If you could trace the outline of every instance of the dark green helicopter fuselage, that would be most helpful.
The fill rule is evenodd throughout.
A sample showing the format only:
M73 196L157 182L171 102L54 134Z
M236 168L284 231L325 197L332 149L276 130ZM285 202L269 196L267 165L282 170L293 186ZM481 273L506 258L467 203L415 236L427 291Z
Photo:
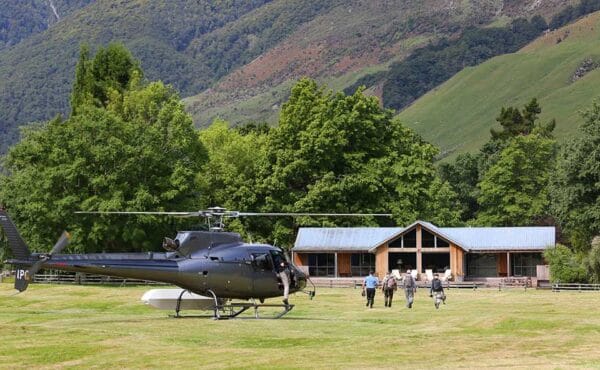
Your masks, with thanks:
M261 299L282 296L283 289L275 269L275 261L286 260L281 249L270 245L243 243L239 234L226 232L188 231L179 233L168 249L173 249L169 252L74 254L59 254L51 256L41 267L51 269L170 283L195 293L208 296L211 291L219 298L244 299L256 298ZM290 293L302 290L306 287L307 278L305 274L288 261L291 275ZM40 259L40 254L32 254L28 260L12 260L8 262L25 269Z

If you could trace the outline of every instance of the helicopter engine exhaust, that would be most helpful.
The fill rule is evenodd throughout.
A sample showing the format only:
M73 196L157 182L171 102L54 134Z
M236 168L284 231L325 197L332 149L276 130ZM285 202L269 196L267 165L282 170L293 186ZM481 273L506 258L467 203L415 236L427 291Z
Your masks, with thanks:
M179 242L180 241L171 239L172 238L165 237L162 246L163 248L168 251L177 251L179 248Z

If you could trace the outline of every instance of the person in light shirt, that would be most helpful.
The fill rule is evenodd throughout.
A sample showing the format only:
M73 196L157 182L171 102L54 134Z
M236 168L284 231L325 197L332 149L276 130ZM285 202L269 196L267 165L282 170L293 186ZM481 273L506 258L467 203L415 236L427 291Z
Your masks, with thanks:
M372 308L373 306L376 289L379 283L378 277L374 276L374 271L370 271L369 276L366 277L363 282L363 292L367 291L366 292L367 301L366 306Z

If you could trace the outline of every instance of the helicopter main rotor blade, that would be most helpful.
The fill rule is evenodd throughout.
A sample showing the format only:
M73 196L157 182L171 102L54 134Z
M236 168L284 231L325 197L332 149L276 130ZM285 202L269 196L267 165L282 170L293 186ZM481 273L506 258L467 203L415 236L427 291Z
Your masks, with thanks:
M353 213L273 213L247 212L237 212L237 216L300 216L329 217L391 217L393 214L375 214Z
M81 214L118 215L168 215L178 217L220 217L231 218L251 216L267 216L278 217L282 216L301 217L305 216L320 217L392 217L391 213L323 213L301 212L296 213L292 212L251 212L229 211L223 208L218 207L214 207L207 210L203 210L191 212L178 212L156 211L77 211L74 213Z
M59 253L69 244L71 235L66 231L64 231L59 239L53 247L51 251L50 250L50 255L53 255Z
M35 262L29 270L29 275L33 280L33 277L41 268L44 262L45 262L49 259L46 255L39 260Z
M200 216L203 214L200 212L178 212L156 211L76 211L75 214L98 214L102 215L102 214L125 215L169 215L179 217L189 217Z
M69 244L71 235L66 231L64 231L59 239L55 244L52 249L48 254L41 255L39 260L35 262L29 270L29 275L32 277L40 270L42 266L46 261L50 260L52 255L60 252Z

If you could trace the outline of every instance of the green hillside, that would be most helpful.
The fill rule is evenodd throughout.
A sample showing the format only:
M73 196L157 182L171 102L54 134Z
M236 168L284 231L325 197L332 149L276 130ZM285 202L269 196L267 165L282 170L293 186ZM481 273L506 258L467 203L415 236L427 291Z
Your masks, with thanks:
M543 122L555 118L558 123L554 133L561 139L573 134L582 120L577 112L590 104L594 98L600 96L600 70L596 69L600 60L600 11L573 24L546 34L516 53L496 57L478 66L467 68L442 85L425 95L399 114L402 121L417 131L427 140L441 147L443 156L453 156L459 153L476 150L489 139L489 129L495 126L495 119L503 106L516 106L520 108L532 98L537 97L543 111L540 117ZM580 79L573 78L579 69Z
M33 35L43 32L65 18L94 1L95 0L30 0L26 1L22 0L18 1L12 0L0 0L0 51L15 45Z
M299 27L295 32L253 61L234 70L202 93L186 98L186 104L197 125L206 126L218 116L236 125L251 120L276 122L281 103L285 101L289 93L286 89L301 77L308 76L337 90L343 90L364 76L386 71L392 63L401 61L417 49L442 39L452 40L468 27L483 27L491 24L506 23L516 18L523 17L529 18L536 14L550 19L569 2L554 0L550 2L529 1L513 2L473 0L440 4L437 0L406 1L392 1L354 2L335 7ZM381 87L366 84L371 94L381 97Z
M159 79L174 86L183 96L196 93L208 87L219 78L238 66L249 62L292 32L300 25L341 2L337 0L320 3L304 0L211 1L207 0L192 2L177 0L166 2L153 2L140 0L94 2L60 20L41 33L31 29L29 38L27 32L14 32L24 37L18 44L0 51L0 153L4 151L6 143L14 142L16 126L33 121L51 119L55 114L69 112L68 100L80 43L89 43L93 49L116 41L124 43L140 61L149 81ZM33 8L13 6L5 9L8 19L26 19L21 13L33 12ZM11 38L15 42L20 39L16 36Z

